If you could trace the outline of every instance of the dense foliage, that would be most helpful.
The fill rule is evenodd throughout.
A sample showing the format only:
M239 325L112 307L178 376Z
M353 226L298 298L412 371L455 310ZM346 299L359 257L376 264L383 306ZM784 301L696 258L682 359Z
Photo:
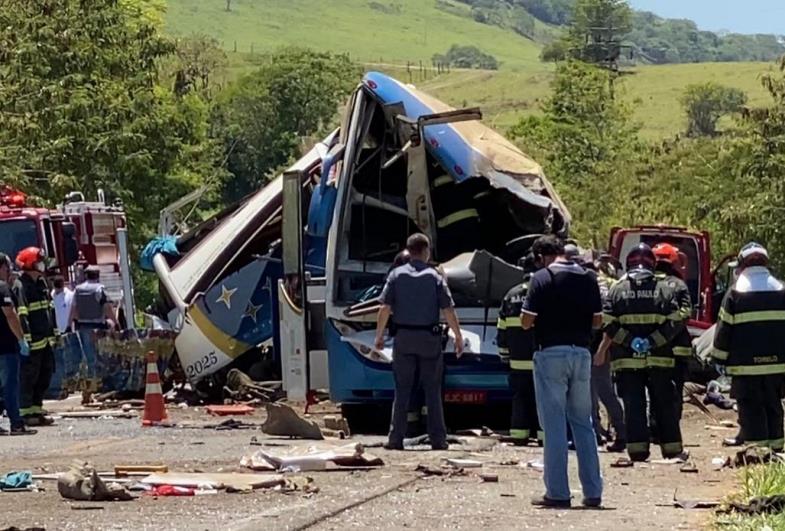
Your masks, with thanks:
M649 12L631 11L631 26L625 34L625 42L631 46L636 60L653 64L728 61L771 61L785 53L785 47L777 35L762 35L720 34L709 31L701 31L693 21L678 19L666 19ZM543 33L537 29L530 17L546 23L561 26L571 24L577 16L572 12L582 0L459 0L464 3L472 6L472 11L477 21L509 28L523 28L517 32L528 37L549 42L550 38L541 39ZM548 49L543 60L554 60L554 49Z
M685 109L688 121L687 134L691 136L712 136L716 134L718 121L727 114L739 112L748 100L745 93L738 89L723 86L713 82L704 83L689 85L686 89L681 101Z
M432 57L433 64L447 65L452 67L461 68L498 70L499 64L495 57L484 52L475 46L466 46L454 45L444 54L437 54Z

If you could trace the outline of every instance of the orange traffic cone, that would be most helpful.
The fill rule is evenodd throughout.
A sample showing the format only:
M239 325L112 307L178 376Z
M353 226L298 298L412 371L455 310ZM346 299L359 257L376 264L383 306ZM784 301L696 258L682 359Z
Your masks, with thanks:
M163 397L157 365L157 357L154 351L149 351L147 357L146 383L145 404L142 422L143 427L153 426L161 423L167 420L167 413Z

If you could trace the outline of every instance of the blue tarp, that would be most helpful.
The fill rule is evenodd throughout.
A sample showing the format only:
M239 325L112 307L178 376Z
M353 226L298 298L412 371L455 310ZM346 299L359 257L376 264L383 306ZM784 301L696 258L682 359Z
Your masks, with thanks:
M173 236L166 236L162 237L157 237L152 240L146 245L141 254L139 260L140 266L144 271L154 272L153 259L156 254L162 253L171 256L179 256L179 252L176 243L176 238Z

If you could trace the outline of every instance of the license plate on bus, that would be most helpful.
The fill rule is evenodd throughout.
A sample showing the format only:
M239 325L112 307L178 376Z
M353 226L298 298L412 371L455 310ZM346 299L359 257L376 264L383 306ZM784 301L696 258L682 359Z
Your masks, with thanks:
M487 400L487 393L484 391L459 391L447 391L444 395L444 403L470 404L485 404Z

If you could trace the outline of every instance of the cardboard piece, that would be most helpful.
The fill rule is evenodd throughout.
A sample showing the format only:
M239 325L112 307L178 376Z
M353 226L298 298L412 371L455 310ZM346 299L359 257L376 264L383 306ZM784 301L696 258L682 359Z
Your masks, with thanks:
M262 488L269 488L284 484L284 476L277 474L253 474L231 473L185 473L176 472L170 473L153 474L141 480L142 483L150 485L169 485L181 487L224 489L230 489L241 491Z

